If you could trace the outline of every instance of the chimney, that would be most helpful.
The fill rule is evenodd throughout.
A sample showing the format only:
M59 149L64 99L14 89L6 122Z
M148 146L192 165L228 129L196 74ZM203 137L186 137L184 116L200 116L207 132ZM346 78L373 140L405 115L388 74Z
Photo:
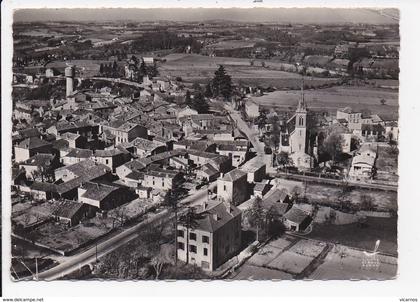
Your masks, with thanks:
M206 210L208 208L208 204L205 200L203 203L203 210Z
M218 215L217 214L213 214L213 219L217 221L220 219Z

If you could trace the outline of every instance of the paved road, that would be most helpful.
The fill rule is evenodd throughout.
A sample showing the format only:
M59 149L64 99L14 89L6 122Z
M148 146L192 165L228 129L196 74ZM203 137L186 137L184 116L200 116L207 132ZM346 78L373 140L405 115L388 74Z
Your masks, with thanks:
M97 245L97 250L95 246L76 255L70 256L66 259L66 261L46 271L39 273L38 278L40 280L44 280L49 281L57 279L78 269L84 265L95 262L96 258L96 250L98 255L98 258L100 258L137 237L139 232L145 225L152 224L171 219L173 214L166 209L161 212L120 233ZM180 202L186 206L192 206L200 204L208 198L207 190L215 188L215 183L213 183L208 187L206 187L187 197Z
M229 114L231 117L235 122L239 130L243 132L247 137L248 139L252 144L258 156L263 156L265 155L264 148L264 144L258 140L258 132L255 131L249 127L247 123L243 120L241 114L237 111L233 109L230 105L225 105L225 109L229 112Z

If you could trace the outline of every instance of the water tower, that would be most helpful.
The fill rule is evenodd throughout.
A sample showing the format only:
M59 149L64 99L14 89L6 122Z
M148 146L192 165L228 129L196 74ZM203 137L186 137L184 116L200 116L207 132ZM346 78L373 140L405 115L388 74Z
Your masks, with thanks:
M70 96L73 92L74 79L75 75L75 70L74 65L67 65L69 66L65 68L66 86L66 95L67 97Z

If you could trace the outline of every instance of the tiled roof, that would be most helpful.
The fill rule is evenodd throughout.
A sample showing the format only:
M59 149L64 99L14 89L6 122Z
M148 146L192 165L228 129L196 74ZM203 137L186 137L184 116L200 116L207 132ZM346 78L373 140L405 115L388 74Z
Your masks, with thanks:
M82 188L86 190L86 192L82 194L82 197L91 199L99 201L104 199L105 198L110 194L115 191L123 187L122 186L93 182L87 182L82 185Z
M266 165L263 158L257 156L249 160L243 164L240 168L242 170L248 173L251 173L256 171Z
M95 176L92 174L96 175L96 171L110 171L109 167L105 165L99 163L95 163L95 162L89 159L83 161L57 169L56 171L65 170L67 170L71 172L77 176L90 177L90 175Z
M202 230L213 233L214 232L236 217L241 215L241 211L233 205L229 203L222 202L214 203L212 201L208 203L207 207L197 214L203 217L197 221L197 225L194 229Z
M50 166L55 156L51 154L36 154L22 163L21 164L21 165L38 166L45 167Z
M291 206L293 207L288 211L286 213L284 216L286 219L295 223L300 224L310 217L307 213L300 209L295 206Z
M57 217L68 218L72 218L82 207L86 207L86 204L72 201L68 200L65 200L57 202L57 207L55 211L54 210L53 215Z
M64 156L67 157L84 158L90 159L88 158L91 158L93 154L93 151L88 149L84 149L74 148L69 153Z
M225 181L235 181L245 176L246 178L247 173L239 169L235 169L225 174L222 179Z
M33 182L33 183L30 187L31 191L32 190L47 192L57 192L57 187L55 184L46 182Z
M29 138L28 138L19 143L18 147L26 149L32 149L41 147L46 146L51 146L51 144L37 137L31 137Z

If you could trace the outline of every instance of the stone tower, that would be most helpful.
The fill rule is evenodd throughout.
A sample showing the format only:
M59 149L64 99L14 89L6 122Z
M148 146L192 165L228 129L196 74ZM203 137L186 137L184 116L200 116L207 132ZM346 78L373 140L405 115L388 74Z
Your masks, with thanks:
M65 68L66 86L66 97L70 96L73 92L75 70L73 65L71 65Z

